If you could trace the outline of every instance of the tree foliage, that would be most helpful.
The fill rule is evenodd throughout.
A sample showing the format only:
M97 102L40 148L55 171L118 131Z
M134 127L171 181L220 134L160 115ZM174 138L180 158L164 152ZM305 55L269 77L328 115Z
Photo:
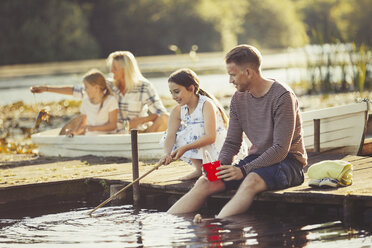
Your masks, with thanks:
M245 14L244 30L239 37L239 42L252 44L259 47L269 48L298 47L306 45L308 42L308 38L306 34L305 26L296 12L295 6L291 0L283 0L279 1L273 0L250 0L249 11Z
M189 52L192 46L196 43L201 51L207 51L220 50L218 43L218 33L215 29L212 23L206 22L199 16L195 10L195 4L198 0L180 0L176 1L168 0L140 0L136 1L126 0L96 0L91 21L91 29L102 49L101 56L105 57L110 52L117 50L129 50L138 55L151 55L172 53L169 49L169 45L174 44L183 52Z
M262 48L282 48L303 46L309 42L317 44L339 42L352 42L372 46L372 5L370 0L236 0L232 1L222 0L65 0L0 0L0 31L3 36L0 40L0 64L10 64L70 60L96 58L103 58L115 50L130 50L136 55L154 55L194 51L205 52L227 50L238 43L249 43Z
M0 64L25 63L45 61L68 60L93 58L97 56L99 49L95 40L88 32L88 24L86 16L82 9L77 5L68 1L50 0L2 0L0 11L0 31L3 37L0 41Z
M302 16L303 21L307 27L307 33L310 38L311 43L317 43L315 44L342 42L347 43L355 42L358 44L365 44L372 47L372 0L298 0L300 1L295 1Z
M248 10L249 2L250 1L244 0L227 1L223 0L200 0L197 9L201 16L206 20L214 23L215 27L219 32L221 36L221 41L224 52L230 49L237 44L237 35L243 31L242 26L244 22L244 18Z
M372 48L372 0L353 0L351 1L344 1L337 5L334 10L333 17L335 21L337 27L343 40L349 42L355 42L360 45L362 44L366 44Z

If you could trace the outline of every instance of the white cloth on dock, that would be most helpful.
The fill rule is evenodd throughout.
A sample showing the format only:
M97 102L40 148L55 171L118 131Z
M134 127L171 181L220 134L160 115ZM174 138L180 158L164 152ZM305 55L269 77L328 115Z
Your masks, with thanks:
M351 163L347 161L341 160L325 160L311 165L307 172L308 175L310 179L315 179L332 178L338 180L340 186L348 186L352 184L352 173L353 167Z

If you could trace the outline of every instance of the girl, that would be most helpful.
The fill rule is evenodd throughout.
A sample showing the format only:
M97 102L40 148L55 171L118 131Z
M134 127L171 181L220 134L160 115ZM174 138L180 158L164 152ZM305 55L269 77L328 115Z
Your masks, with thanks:
M216 100L206 92L199 88L199 80L195 73L189 69L180 69L170 75L168 81L169 87L172 97L178 104L171 112L167 129L166 134L163 140L165 154L159 163L168 164L173 160L181 159L193 165L196 169L191 173L179 179L182 180L188 180L201 176L201 166L205 160L204 155L206 149L209 153L213 161L217 160L219 152L224 142L227 133L226 129L228 122L228 118Z
M85 88L85 95L84 93L80 111L82 115L82 119L76 127L67 132L73 135L86 134L88 135L115 132L117 125L117 120L118 104L110 89L107 85L104 75L99 71L94 69L85 74L83 81Z

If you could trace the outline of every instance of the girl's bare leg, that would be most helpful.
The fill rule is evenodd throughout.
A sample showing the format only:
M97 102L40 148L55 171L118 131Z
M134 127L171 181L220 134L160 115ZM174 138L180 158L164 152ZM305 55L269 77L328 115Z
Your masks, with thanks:
M61 129L59 135L64 135L68 134L68 131L76 131L77 129L77 127L79 127L81 123L84 119L84 117L83 115L79 115L75 117L67 122Z
M202 160L198 159L190 159L192 163L195 168L195 170L194 171L190 173L185 176L179 178L179 180L183 181L188 180L194 179L200 177L202 174Z
M168 213L173 214L180 214L191 213L196 211L200 209L200 208L204 203L208 196L214 193L224 190L225 186L223 182L219 180L213 182L209 182L207 178L201 176L196 182L192 189L178 200L168 211Z

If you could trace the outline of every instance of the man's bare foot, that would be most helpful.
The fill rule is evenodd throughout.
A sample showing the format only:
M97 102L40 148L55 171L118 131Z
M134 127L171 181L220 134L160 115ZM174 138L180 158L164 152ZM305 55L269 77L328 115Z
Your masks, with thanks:
M196 214L194 217L193 222L196 223L208 222L216 220L216 218L202 218L201 214Z
M196 214L194 217L193 222L195 223L199 223L203 222L203 219L201 215L200 214Z
M183 181L194 179L199 177L203 174L202 173L201 171L194 170L196 171L194 171L187 175L178 179L178 180Z

